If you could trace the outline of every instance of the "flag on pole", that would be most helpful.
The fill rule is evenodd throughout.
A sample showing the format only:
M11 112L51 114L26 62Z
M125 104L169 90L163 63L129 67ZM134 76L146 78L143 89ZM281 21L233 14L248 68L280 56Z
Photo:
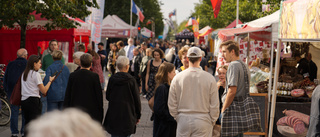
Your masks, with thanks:
M211 2L214 14L214 17L217 18L219 12L221 7L222 0L211 0Z
M186 25L184 26L186 27L191 25L198 24L197 20L193 17L191 17L188 21Z
M145 18L143 14L142 13L142 12L139 7L135 4L133 0L132 1L132 12L136 14L141 22L143 22L144 18Z
M171 27L174 31L175 28L173 23L172 20L167 19L163 19L166 21L167 25L169 25L169 27Z
M176 9L173 10L173 11L169 13L169 18L171 18L171 16L175 16L176 14Z
M153 22L149 19L146 24L147 25L151 24Z

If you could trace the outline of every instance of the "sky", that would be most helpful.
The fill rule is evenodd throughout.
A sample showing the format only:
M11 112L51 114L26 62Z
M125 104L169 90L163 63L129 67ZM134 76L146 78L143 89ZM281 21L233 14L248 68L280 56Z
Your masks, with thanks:
M169 13L176 9L176 13L177 17L178 25L184 20L187 20L188 18L194 10L195 4L193 3L199 3L199 0L157 0L162 3L164 4L162 5L161 6L161 11L163 15L164 18L169 18ZM174 20L177 18L174 16L170 17Z

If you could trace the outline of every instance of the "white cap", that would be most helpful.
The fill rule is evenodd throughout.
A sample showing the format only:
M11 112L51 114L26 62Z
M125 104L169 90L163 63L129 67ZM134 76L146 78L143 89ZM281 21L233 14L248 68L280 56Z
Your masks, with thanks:
M202 57L201 49L197 47L191 47L188 51L187 53L187 57L191 58ZM196 55L191 55L193 53Z

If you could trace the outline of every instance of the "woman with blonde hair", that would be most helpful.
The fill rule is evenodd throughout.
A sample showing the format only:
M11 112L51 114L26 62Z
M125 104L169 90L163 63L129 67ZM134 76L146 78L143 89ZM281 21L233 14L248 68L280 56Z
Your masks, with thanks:
M110 49L111 49L108 55L108 62L107 66L108 70L112 75L115 74L116 67L116 63L115 63L118 57L118 54L119 50L117 46L113 43L110 44Z
M56 74L56 77L54 81L48 91L49 91L47 97L47 110L48 112L53 110L56 109L62 110L65 93L67 86L68 81L70 73L68 67L62 63L61 59L63 58L63 52L60 50L55 50L57 51L53 51L52 55L54 62L48 67L46 71L46 75L44 79L43 83L46 84L49 82L49 76Z
M154 112L154 122L153 137L174 137L176 136L176 132L177 124L174 118L170 115L168 107L168 96L169 92L170 84L172 80L175 75L175 68L173 64L171 63L165 62L160 65L160 66L158 71L155 77L157 85L156 87L154 99L154 108L153 106Z
M228 67L227 65L223 65L219 67L218 68L217 70L218 74L218 78L219 80L217 81L217 85L219 93L220 109L220 113L222 108L221 98L226 86L226 75ZM220 120L220 116L219 118L216 122L216 124L221 124Z

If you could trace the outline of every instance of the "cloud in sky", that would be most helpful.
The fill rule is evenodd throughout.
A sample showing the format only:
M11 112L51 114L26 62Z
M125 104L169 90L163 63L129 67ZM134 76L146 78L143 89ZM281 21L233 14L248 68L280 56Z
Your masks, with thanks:
M176 9L177 18L178 24L180 24L183 20L187 20L188 18L194 10L195 4L195 3L199 3L199 0L157 0L160 2L164 4L165 5L161 5L161 12L163 13L163 17L165 18L169 18L169 13ZM176 18L175 16L172 16L172 19L175 20Z

